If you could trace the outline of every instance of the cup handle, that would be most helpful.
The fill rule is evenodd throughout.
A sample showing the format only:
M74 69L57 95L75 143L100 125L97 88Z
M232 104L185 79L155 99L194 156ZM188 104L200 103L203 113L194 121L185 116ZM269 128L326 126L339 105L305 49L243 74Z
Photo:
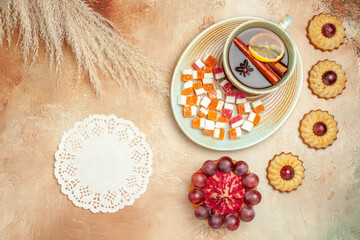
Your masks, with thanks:
M291 23L293 19L288 15L286 15L286 17L285 15L279 23L280 27L284 29L285 30L288 28Z

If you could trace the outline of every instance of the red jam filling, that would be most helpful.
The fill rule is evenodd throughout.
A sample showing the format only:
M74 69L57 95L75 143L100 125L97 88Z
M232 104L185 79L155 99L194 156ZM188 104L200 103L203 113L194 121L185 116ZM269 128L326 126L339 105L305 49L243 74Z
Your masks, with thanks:
M325 124L321 122L318 122L314 124L313 129L314 134L318 136L322 136L326 134L327 130L327 128Z
M328 71L324 73L322 77L322 80L325 85L331 85L335 83L337 79L337 74L333 71Z
M285 166L281 169L280 174L281 178L285 180L291 180L293 178L294 174L294 169L290 166Z
M334 36L336 32L336 28L334 24L330 23L325 24L322 28L322 33L325 37L330 38Z
M222 215L226 215L231 213L235 213L241 206L244 200L245 193L245 189L242 184L242 178L235 175L231 172L225 173L218 171L217 174L207 179L205 187L202 189L204 196L205 200L205 204L214 212Z

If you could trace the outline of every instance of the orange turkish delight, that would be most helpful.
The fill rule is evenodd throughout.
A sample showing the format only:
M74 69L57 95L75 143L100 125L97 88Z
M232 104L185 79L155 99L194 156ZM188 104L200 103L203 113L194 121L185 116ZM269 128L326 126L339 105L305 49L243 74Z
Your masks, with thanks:
M254 101L251 105L253 109L254 112L258 114L264 111L265 110L264 106L261 101L262 100L256 100L258 101Z
M196 73L197 79L200 80L204 79L204 74L205 74L204 70L197 70Z
M240 115L245 113L249 113L251 110L250 104L248 103L239 103L238 105L237 103L238 114Z
M210 109L212 110L216 110L219 102L221 100L217 99L213 99L211 100Z
M229 129L229 138L231 139L235 139L239 137L240 135L241 137L241 131L240 127L235 127L237 128L233 128Z
M204 57L203 61L204 59L204 64L208 67L214 68L215 66L216 68L217 63L217 59L212 56L213 55L208 54Z
M209 110L205 109L206 108L201 107L197 114L199 117L204 118L208 115Z
M213 138L220 140L223 140L225 135L225 129L221 128L218 128L214 130Z
M214 131L215 130L210 130L204 129L203 132L204 135L213 135Z
M215 99L217 99L217 90L213 89L215 90L209 90L207 96L208 94L208 98L212 100Z
M192 128L197 129L204 129L205 124L205 120L204 118L194 117L192 123Z
M196 107L194 106L185 106L183 109L183 114L185 118L191 117L195 115L196 115Z
M203 84L204 90L208 91L210 90L214 90L215 88L214 84L212 79L203 79Z
M190 95L192 96L187 96L186 103L186 105L195 106L197 105L198 100L198 96L196 95Z
M200 81L195 83L194 82L193 87L195 91L196 95L201 95L206 93L201 82Z
M208 113L208 116L207 116L209 120L216 121L217 119L218 113L214 111L210 110Z
M186 95L187 96L192 94L193 92L193 81L188 81L183 84L183 88L182 95Z
M204 69L204 73L213 73L213 68L209 67L205 67Z
M210 120L205 120L205 124L203 132L206 135L212 135L214 132L215 126L215 122Z
M193 79L193 71L191 70L184 70L182 71L181 80L184 81L189 81Z
M213 79L213 69L210 67L205 67L204 70L204 79Z
M192 94L193 92L193 88L187 88L183 90L181 94L187 96Z
M224 117L220 116L222 117L219 117L219 118L215 125L215 128L225 128L226 126L227 121L228 123L228 118Z
M253 112L252 111L249 115L247 120L251 122L255 125L259 125L260 119L261 121L261 116Z

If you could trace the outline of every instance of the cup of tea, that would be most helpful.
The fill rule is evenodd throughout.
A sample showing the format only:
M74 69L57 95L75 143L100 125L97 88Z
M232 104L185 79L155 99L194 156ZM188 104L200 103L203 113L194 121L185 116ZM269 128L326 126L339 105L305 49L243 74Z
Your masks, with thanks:
M223 65L225 73L233 85L237 88L251 94L264 94L278 89L290 79L294 72L296 64L297 54L295 43L286 31L292 20L291 16L286 16L277 24L264 19L247 21L235 28L228 38L225 44L223 54Z

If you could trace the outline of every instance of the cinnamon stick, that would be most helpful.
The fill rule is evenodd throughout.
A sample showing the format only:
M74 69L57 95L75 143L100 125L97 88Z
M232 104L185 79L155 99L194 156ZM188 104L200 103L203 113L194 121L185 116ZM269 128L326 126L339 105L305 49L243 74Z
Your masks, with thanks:
M240 40L238 38L234 38L234 43L245 56L245 57L249 59L252 63L267 80L273 85L275 85L278 81L281 78L278 76L273 72L270 69L265 63L259 61L252 56L249 51L247 46Z
M283 63L277 62L268 62L267 65L278 75L282 78L285 74L286 70L287 72L287 67L282 64Z

